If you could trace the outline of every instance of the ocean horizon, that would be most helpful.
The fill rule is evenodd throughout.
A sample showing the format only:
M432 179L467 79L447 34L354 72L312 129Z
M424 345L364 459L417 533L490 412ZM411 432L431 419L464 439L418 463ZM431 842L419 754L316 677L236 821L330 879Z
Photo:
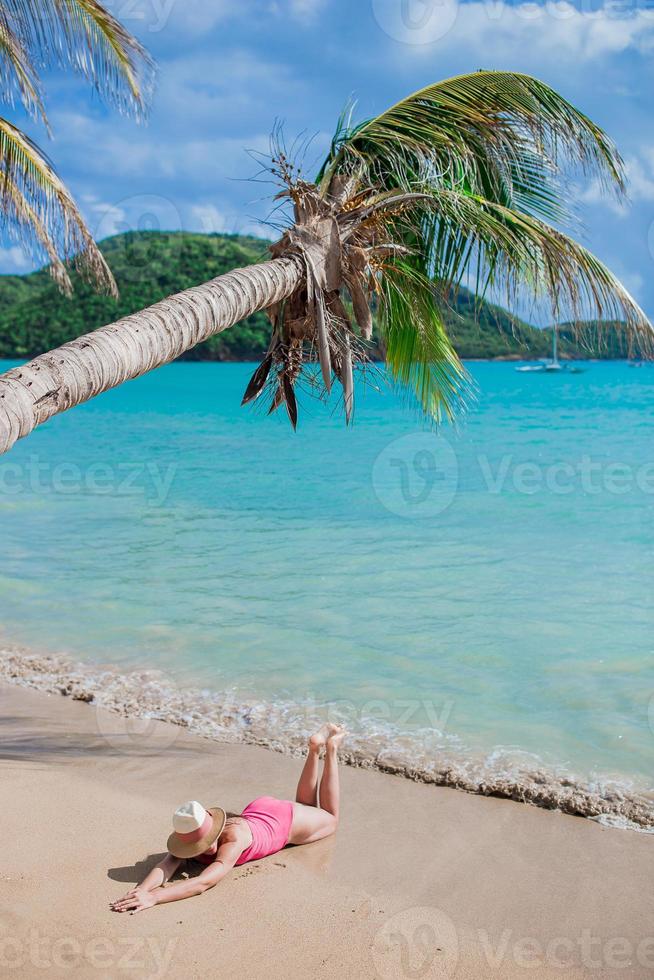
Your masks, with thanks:
M3 644L66 654L90 667L107 664L125 674L146 668L159 671L161 692L193 690L248 706L237 722L246 726L254 705L282 707L287 733L299 732L309 716L324 710L347 723L359 741L406 768L450 765L484 780L529 771L572 780L602 794L617 791L652 798L651 758L654 735L654 645L650 626L654 496L651 421L654 369L594 361L583 374L520 374L513 363L470 362L476 393L457 424L432 431L374 371L374 387L358 390L354 425L346 429L337 400L325 406L306 397L297 434L281 411L272 417L239 405L253 365L186 362L169 365L52 421L0 462L3 557L0 597Z

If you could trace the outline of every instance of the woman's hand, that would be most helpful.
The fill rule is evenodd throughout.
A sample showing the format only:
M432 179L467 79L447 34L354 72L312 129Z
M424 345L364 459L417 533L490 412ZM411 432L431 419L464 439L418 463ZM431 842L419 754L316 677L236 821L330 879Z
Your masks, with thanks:
M115 902L110 903L110 907L113 911L122 912L128 911L132 913L152 907L158 903L157 891L160 895L163 889L161 888L176 871L183 862L168 853L165 858L153 867L142 882L129 890L122 898Z
M122 898L116 901L109 903L112 908L120 902L124 901L135 896L135 894L143 887L140 885L135 885L134 887L128 890Z
M132 889L121 899L110 904L111 910L118 912L129 912L132 914L153 907L157 904L157 899L154 893L141 887Z

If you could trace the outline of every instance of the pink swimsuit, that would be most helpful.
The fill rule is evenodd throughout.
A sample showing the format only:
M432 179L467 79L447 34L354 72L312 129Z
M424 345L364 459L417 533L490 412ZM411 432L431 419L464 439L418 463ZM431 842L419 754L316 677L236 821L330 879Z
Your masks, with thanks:
M253 842L240 856L236 862L236 866L263 858L282 850L288 844L293 816L293 804L289 801L284 801L271 797L261 797L250 803L241 814L250 827ZM215 861L215 855L203 854L197 859L209 865Z

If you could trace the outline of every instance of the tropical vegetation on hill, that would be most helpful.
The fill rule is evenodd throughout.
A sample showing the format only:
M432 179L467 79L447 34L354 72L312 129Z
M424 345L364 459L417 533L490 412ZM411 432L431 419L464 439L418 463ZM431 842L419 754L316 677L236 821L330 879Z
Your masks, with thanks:
M0 358L28 358L73 339L82 333L154 304L160 299L237 268L255 263L267 255L268 241L248 236L148 231L123 234L105 240L100 247L120 289L119 299L99 294L85 281L74 274L75 293L72 299L63 296L45 270L21 276L13 275L0 276ZM539 330L463 288L458 291L445 311L447 330L460 357L465 358L526 358L547 356L551 348L550 332ZM216 335L182 355L185 360L258 360L268 347L271 326L265 314L259 311L229 330ZM623 357L626 349L618 331L609 331L591 356ZM570 357L587 357L570 327L561 329L561 354Z

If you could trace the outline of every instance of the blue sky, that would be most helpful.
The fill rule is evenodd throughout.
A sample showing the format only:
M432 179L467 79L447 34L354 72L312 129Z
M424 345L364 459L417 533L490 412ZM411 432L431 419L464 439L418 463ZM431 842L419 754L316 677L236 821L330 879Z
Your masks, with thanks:
M110 0L105 5L148 46L159 65L158 85L149 122L141 126L106 109L79 78L55 76L48 79L48 105L55 140L28 126L44 146L80 204L97 238L130 228L155 227L214 231L266 233L262 223L270 212L269 187L243 179L256 175L258 167L245 150L267 151L274 120L282 120L288 140L303 132L313 137L308 163L326 148L337 117L349 95L357 98L361 118L378 112L409 92L441 77L485 67L527 71L547 81L601 124L616 141L628 164L631 200L627 208L601 198L597 185L577 183L584 224L583 239L621 278L650 315L654 315L654 121L651 108L654 46L654 11L642 0L510 4L485 0L212 0ZM25 271L31 266L15 247L0 249L0 271Z

